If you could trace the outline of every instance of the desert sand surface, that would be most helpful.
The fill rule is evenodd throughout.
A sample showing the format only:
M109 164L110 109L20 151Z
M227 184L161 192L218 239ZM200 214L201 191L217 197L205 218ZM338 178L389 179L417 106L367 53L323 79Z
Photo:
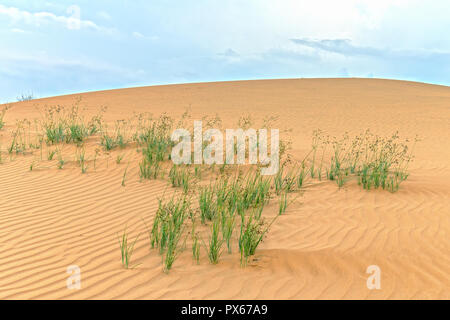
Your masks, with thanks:
M134 88L85 93L14 103L5 115L6 126L0 131L3 162L0 166L0 299L450 299L450 87L411 82L375 79L290 79L184 84ZM307 183L302 193L275 222L248 266L240 267L238 253L223 254L217 266L210 264L203 249L198 266L193 260L189 247L178 258L169 273L163 273L160 255L150 249L143 220L150 224L158 208L158 198L172 190L165 179L140 182L137 161L128 167L125 188L120 184L128 161L140 158L134 147L123 150L126 160L119 164L113 161L118 151L100 155L95 171L91 168L83 175L75 164L58 171L54 161L42 160L30 171L30 164L39 153L9 157L6 150L16 120L41 118L39 111L46 105L71 105L80 96L88 115L94 115L102 105L108 107L103 119L110 123L143 112L179 116L189 107L192 120L218 113L226 128L235 128L239 115L250 114L255 120L271 115L279 117L274 124L281 129L291 129L292 148L290 152L295 159L300 159L310 150L312 130L321 129L332 135L357 134L369 129L376 134L387 136L398 130L400 137L420 137L410 168L410 175L396 193L380 190L364 190L355 183L349 183L340 189L331 181ZM117 237L127 225L132 240L140 233L133 258L137 268L122 268ZM68 265L78 265L81 270L81 290L69 290L66 286ZM375 264L381 268L381 290L368 290L366 268ZM92 141L86 147L87 156L92 157L99 143ZM264 215L274 215L278 209L275 202L264 209Z

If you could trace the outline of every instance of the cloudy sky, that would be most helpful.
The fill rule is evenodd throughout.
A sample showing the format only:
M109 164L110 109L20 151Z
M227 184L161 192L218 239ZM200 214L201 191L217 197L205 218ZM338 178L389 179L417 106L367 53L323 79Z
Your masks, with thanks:
M0 102L13 101L21 94L33 93L37 97L104 89L157 84L250 79L315 77L369 77L402 79L450 85L450 1L446 0L313 0L197 0L193 1L181 0L60 0L56 1L32 0L0 0Z

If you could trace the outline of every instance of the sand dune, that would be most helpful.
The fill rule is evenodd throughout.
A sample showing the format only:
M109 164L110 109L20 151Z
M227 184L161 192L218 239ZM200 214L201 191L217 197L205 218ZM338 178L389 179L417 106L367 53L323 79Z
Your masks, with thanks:
M410 82L372 79L299 79L206 83L145 87L86 93L15 103L5 116L7 125L0 132L4 163L0 165L0 299L11 299L275 299L450 299L450 87ZM389 135L398 130L402 137L420 136L408 179L396 193L379 190L365 191L352 182L340 189L332 182L328 181L307 185L303 193L274 224L249 266L240 268L238 254L224 254L218 265L210 265L203 251L199 265L193 262L189 251L180 255L170 273L162 273L161 257L150 249L143 221L151 221L158 206L158 198L170 188L164 180L139 182L138 167L129 166L125 188L120 185L127 163L116 164L113 159L99 159L97 170L81 174L79 169L69 163L63 170L56 169L55 161L42 161L30 172L31 155L8 157L5 148L16 119L40 117L38 109L46 105L70 105L80 95L89 115L93 114L102 106L106 106L105 120L111 122L129 117L133 112L178 115L190 107L193 120L216 113L223 119L225 127L234 128L239 114L250 114L256 119L278 114L277 127L292 128L292 155L299 159L310 150L312 130L321 129L333 135L357 134L369 128L373 133ZM141 232L133 259L140 266L127 270L121 267L117 236L126 224L133 238ZM81 268L82 286L81 290L68 290L66 267L74 264ZM381 290L368 290L366 268L370 265L378 265L382 270ZM139 158L136 149L125 150L127 160ZM86 148L92 154L97 145L92 141ZM275 203L267 207L268 214L277 210Z

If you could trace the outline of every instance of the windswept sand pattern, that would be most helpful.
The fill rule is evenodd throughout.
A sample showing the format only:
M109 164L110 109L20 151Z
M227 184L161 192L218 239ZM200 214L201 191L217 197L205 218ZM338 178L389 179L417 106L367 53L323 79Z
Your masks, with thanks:
M5 117L7 125L0 133L2 141L7 141L16 119L40 117L37 109L47 105L70 105L78 95L92 115L102 106L108 106L104 118L110 122L127 117L134 112L180 114L189 106L194 120L217 112L227 128L234 128L239 114L249 114L255 119L278 114L277 127L292 128L292 155L300 160L309 150L312 130L321 129L332 135L357 134L368 129L377 134L388 135L398 130L402 137L420 136L408 179L396 193L379 190L365 191L352 181L340 189L332 181L307 182L303 191L274 224L248 267L240 268L238 253L224 254L217 265L210 265L203 249L199 266L192 259L189 247L176 261L170 273L163 273L160 256L151 249L143 220L150 224L158 207L158 198L173 191L165 180L139 182L138 167L129 166L125 188L120 185L127 163L99 160L96 170L81 174L79 169L69 163L63 170L58 170L54 161L45 161L30 172L31 156L16 155L11 161L4 151L0 168L0 299L7 299L247 299L450 299L450 88L403 81L346 79L299 79L190 84L124 89L50 98L14 104ZM132 239L140 234L133 260L139 266L127 270L122 267L117 236L126 226ZM82 285L81 290L68 290L66 267L77 264L81 269ZM381 290L367 290L368 265L377 265L382 269ZM133 147L125 151L127 160L138 159L139 155ZM275 202L264 208L264 214L275 215L278 208ZM97 145L91 141L86 150L92 154Z

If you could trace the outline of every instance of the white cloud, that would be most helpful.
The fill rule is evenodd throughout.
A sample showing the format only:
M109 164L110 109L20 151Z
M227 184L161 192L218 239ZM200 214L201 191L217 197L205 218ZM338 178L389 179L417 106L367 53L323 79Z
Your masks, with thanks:
M115 30L98 25L90 20L81 20L81 11L79 7L74 5L69 7L67 11L70 16L58 16L53 13L44 11L35 13L23 10L13 7L7 7L0 4L0 14L9 17L14 24L23 23L38 26L44 25L50 23L56 23L68 29L91 29L99 32L110 33Z
M106 20L111 20L112 18L110 14L104 11L100 11L99 13L98 11L98 16L103 19Z
M26 31L18 28L13 28L12 27L11 32L16 33L26 33Z
M155 40L156 40L160 39L156 36L146 36L139 32L135 31L131 33L134 38L140 39Z
M56 69L75 68L79 68L92 71L112 73L128 78L132 78L137 74L142 74L141 70L137 71L110 64L96 60L86 59L63 58L50 55L46 52L35 52L32 54L21 54L17 52L0 52L0 67L3 63L3 69L8 69L8 65L14 65L23 66L23 69L38 70Z
M450 61L450 52L442 50L437 50L429 49L425 50L421 49L400 49L402 50L387 48L380 48L368 46L360 46L353 44L351 40L345 39L322 39L318 40L304 39L291 39L292 42L301 46L319 51L333 53L348 57L353 56L369 56L387 59L403 59L407 58L424 59L429 59L433 56L433 59L446 60Z
M1 50L0 56L0 103L14 100L16 96L24 92L33 92L41 97L58 94L81 92L96 89L105 89L117 87L122 87L130 83L139 83L145 80L147 76L146 71L139 68L120 66L97 59L83 58L71 58L61 57L43 52L36 52L23 53L11 51L7 52Z

